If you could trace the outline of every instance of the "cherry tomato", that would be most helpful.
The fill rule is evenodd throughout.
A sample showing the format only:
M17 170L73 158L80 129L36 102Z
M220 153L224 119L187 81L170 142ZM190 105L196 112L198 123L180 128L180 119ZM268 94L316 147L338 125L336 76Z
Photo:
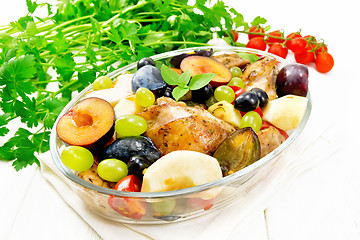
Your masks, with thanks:
M330 71L333 68L334 64L334 60L332 56L332 55L327 52L320 52L320 53L316 55L315 64L317 70L322 73L326 73Z
M231 31L233 38L234 42L237 42L238 38L239 35L237 31L233 30Z
M146 208L144 204L141 200L129 197L116 197L111 194L108 200L108 204L117 212L126 217L136 219L141 219L146 213ZM139 192L141 188L141 182L139 178L133 175L129 175L122 179L115 185L114 190L122 191L135 192Z
M249 31L249 32L256 33L265 33L265 32L264 28L263 28L259 26L252 26ZM251 40L253 38L258 37L265 38L265 35L249 34L248 35L249 40Z
M235 94L235 99L240 95L245 92L247 91L242 88L237 86L228 86L233 89Z
M270 127L271 126L272 126L278 129L280 132L285 138L286 139L289 137L287 133L285 133L287 132L281 129L276 127L270 123L266 121L263 120L262 123L261 129L259 130L263 130Z
M277 31L270 32L268 37L266 41L268 45L272 45L274 43L281 43L285 41L283 39L275 38L274 38L270 36L279 37L283 37L283 33L279 30L275 30Z
M307 42L304 38L300 37L298 37L291 40L290 39L290 43L288 47L291 51L295 54L301 53L306 51L307 43Z
M268 52L272 53L285 59L286 58L288 54L288 50L287 48L282 46L282 45L278 43L273 43L275 44L271 44L270 48L269 46Z
M315 53L318 54L321 52L328 52L328 49L326 45L322 43L321 43L316 46L316 50Z
M308 64L314 61L314 52L313 52L311 47L310 46L306 48L306 51L301 53L295 54L295 58L296 62L303 64Z
M209 199L206 200L199 197L195 197L197 198L188 198L188 200L187 202L192 208L199 209L209 210L212 207L215 200L215 198Z
M250 40L249 41L246 45L246 47L251 48L252 48L264 51L265 49L266 51L266 45L265 41L263 37L255 37Z
M285 45L289 48L291 40L299 37L302 37L300 33L299 32L295 32L290 34L285 38L287 39L285 43Z

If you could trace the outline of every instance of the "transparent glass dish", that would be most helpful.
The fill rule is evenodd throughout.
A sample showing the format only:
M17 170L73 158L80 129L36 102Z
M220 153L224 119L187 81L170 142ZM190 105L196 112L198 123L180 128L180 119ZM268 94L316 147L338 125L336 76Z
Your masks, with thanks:
M307 95L308 100L307 107L304 117L298 127L290 132L288 137L282 144L269 154L252 164L232 174L215 181L205 184L184 189L162 192L130 192L118 191L98 186L84 180L79 177L71 170L63 164L60 158L61 150L66 144L57 136L56 127L59 118L66 113L79 101L84 97L85 93L91 90L93 86L88 86L63 109L53 127L50 138L50 149L53 160L60 171L64 176L71 180L71 187L74 193L79 195L89 210L110 220L127 223L144 224L161 224L170 222L183 221L202 216L210 212L218 210L237 199L245 196L246 192L263 179L271 170L275 162L289 151L292 151L292 143L297 136L302 132L309 118L311 110L311 101L310 94ZM173 51L161 54L151 57L155 61L167 59L183 53L188 53L196 50L212 48L215 53L224 52L253 53L259 56L266 56L274 58L278 61L278 69L287 64L286 60L269 53L252 49L236 47L197 47ZM136 62L127 66L121 68L107 75L113 79L120 75L136 69ZM111 205L115 204L118 211L116 211L109 205L109 198L111 198ZM216 197L208 199L209 194Z

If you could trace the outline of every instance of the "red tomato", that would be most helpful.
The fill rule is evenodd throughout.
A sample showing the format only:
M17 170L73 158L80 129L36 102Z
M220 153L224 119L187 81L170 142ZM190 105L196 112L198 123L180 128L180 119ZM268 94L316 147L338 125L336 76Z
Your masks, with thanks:
M283 35L281 31L279 30L275 30L277 31L270 32L268 37L266 41L268 45L272 45L274 43L281 43L285 41L283 39L275 38L274 38L270 36L279 37L283 37Z
M288 54L288 50L287 48L282 46L282 45L278 43L275 43L273 44L269 47L268 52L272 53L285 59L286 58Z
M307 42L304 38L300 37L298 37L291 40L290 39L290 43L288 47L291 51L295 54L301 53L306 51L307 43Z
M240 95L245 92L247 91L237 86L230 86L228 87L232 88L235 94L235 99Z
M301 53L295 54L295 58L296 62L303 64L305 64L305 65L310 63L313 62L314 58L314 52L313 52L311 47L307 47L306 51Z
M334 64L334 60L332 56L332 55L327 52L320 52L320 53L316 55L315 64L317 70L322 73L326 73L330 71L333 68Z
M128 197L116 197L111 195L108 200L108 204L117 212L126 217L136 219L141 219L146 213L146 208L144 202L139 199ZM141 182L139 178L133 175L130 175L120 180L115 186L114 190L122 191L135 192L139 192L141 188Z
M250 40L249 41L246 45L247 46L245 47L252 48L264 51L266 50L266 45L265 41L263 37L255 37Z
M252 26L249 31L249 32L256 33L265 33L265 32L264 28L257 26ZM258 37L265 38L265 35L249 34L248 35L249 40L251 40L253 38Z
M321 52L328 52L328 49L326 45L322 43L320 45L319 43L316 47L316 49L315 53L318 54Z
M192 208L199 209L209 210L212 207L215 200L215 198L210 199L206 200L198 197L194 198L189 198L187 202Z
M299 37L302 37L300 33L298 32L293 33L289 34L286 38L286 42L285 43L288 48L289 48L291 40Z
M238 38L239 35L237 31L233 30L231 31L233 38L234 42L237 42Z
M315 37L311 35L307 35L302 38L306 39L308 42L312 43L316 43L317 41Z
M262 121L262 126L260 130L266 129L267 128L271 126L272 126L278 129L280 132L285 138L286 139L289 137L287 133L285 133L287 132L281 129L276 127L270 123L266 121Z

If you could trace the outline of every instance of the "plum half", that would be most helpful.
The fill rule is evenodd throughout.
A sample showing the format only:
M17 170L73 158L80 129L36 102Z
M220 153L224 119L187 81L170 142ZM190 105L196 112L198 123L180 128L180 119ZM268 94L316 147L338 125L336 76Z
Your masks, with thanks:
M194 76L199 74L210 73L214 73L216 74L212 80L211 80L210 84L215 87L220 85L227 84L232 78L232 74L228 68L223 64L216 60L209 57L199 56L189 56L182 60L180 67L183 72L187 71L185 70L190 70L191 74L191 76Z
M71 145L80 146L88 148L95 148L103 146L111 139L114 134L115 113L110 103L100 98L93 97L84 99L76 104L73 108L61 117L58 122L56 128L59 138L66 143Z

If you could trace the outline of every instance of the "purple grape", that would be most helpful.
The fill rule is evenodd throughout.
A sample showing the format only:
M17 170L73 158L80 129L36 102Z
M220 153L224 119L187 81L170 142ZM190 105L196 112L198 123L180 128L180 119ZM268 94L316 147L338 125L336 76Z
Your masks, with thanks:
M278 74L276 80L277 89L277 93L278 97L281 97L290 94L295 95L302 96L306 97L308 89L308 69L306 66L299 64L288 64L281 69Z

